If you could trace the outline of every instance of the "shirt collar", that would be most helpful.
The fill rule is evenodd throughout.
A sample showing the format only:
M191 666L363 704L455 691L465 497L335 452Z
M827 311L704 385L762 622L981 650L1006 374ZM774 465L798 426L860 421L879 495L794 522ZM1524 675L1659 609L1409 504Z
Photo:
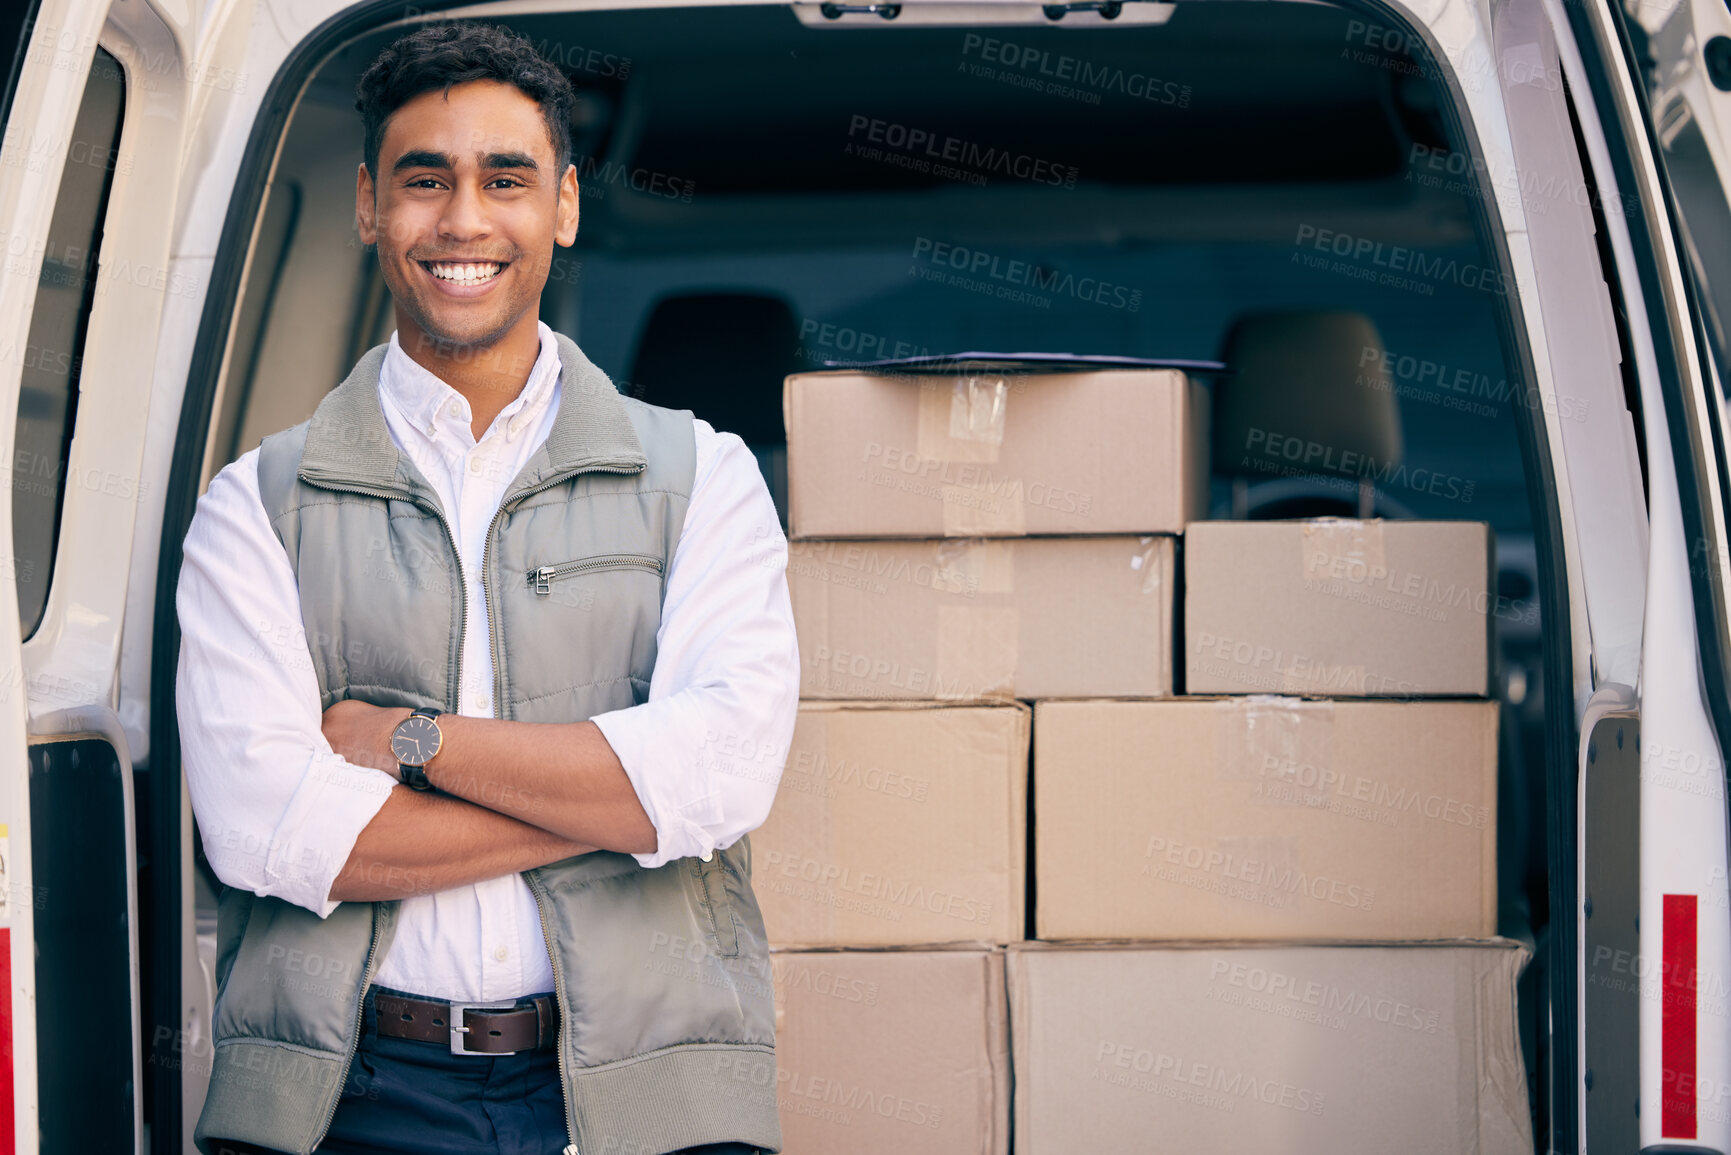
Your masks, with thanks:
M466 398L401 350L397 333L393 332L380 370L379 387L381 395L420 432L434 438L442 428L454 426L462 430L464 440L471 438L472 411ZM521 392L500 412L488 434L500 429L510 441L545 412L561 376L556 338L546 323L537 321L539 344L537 359Z

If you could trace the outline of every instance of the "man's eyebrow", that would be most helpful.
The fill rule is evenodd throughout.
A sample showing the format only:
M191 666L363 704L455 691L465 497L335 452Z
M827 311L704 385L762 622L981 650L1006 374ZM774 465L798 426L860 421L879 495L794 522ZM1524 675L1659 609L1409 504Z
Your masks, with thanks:
M538 172L539 166L532 155L520 151L482 153L477 158L481 169L514 169ZM445 153L428 150L411 150L401 155L393 165L394 172L417 168L451 169L455 167L451 157Z
M480 159L482 168L491 169L525 169L538 172L538 164L532 156L524 152L516 151L514 152L499 152L483 154Z
M453 167L450 157L444 153L427 150L411 150L401 155L393 165L393 173L413 168L426 168L449 169Z

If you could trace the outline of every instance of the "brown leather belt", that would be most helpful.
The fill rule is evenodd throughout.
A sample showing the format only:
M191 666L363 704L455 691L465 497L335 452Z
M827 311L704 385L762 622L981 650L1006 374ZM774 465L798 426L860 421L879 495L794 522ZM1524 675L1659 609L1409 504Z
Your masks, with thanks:
M558 1014L554 997L546 995L494 1002L453 1003L378 993L375 998L377 1032L382 1035L447 1045L454 1054L506 1055L522 1051L552 1049L557 1038Z

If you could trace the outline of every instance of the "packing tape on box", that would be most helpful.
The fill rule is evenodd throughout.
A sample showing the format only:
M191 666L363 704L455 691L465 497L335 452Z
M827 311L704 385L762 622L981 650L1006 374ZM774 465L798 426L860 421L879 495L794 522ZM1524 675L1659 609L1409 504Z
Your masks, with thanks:
M1273 804L1301 805L1332 787L1332 740L1334 703L1271 695L1253 695L1221 702L1216 711L1215 779L1253 783L1252 798Z
M1302 523L1300 540L1301 582L1343 581L1360 585L1387 574L1382 520L1336 519L1317 519Z
M938 624L933 698L945 700L964 700L974 698L1013 698L1019 653L1019 611L1012 607L938 606Z
M1164 551L1169 548L1164 539L1144 536L1139 539L1141 550L1130 558L1130 569L1141 574L1141 592L1146 595L1159 593L1163 587L1163 569Z
M1003 439L1010 387L1002 374L921 377L919 384L916 452L923 467L942 465L930 482L943 504L943 532L945 537L1018 536L1025 533L1026 509L1022 483L975 467L997 463Z
M1008 397L1008 381L1000 374L958 376L951 392L950 435L953 439L987 442L995 446L1002 445Z
M920 378L916 451L923 460L968 463L996 462L1004 436L1009 387L1003 375L961 375Z
M1014 590L1013 543L1005 540L985 538L964 539L958 538L939 542L935 548L935 589L968 597L979 595L1008 595Z

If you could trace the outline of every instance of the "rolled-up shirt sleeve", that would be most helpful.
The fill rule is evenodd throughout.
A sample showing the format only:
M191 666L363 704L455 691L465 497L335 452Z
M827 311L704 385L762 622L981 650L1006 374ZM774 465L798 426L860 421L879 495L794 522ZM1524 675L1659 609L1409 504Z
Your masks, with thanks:
M645 868L727 847L767 818L784 767L798 708L799 659L786 580L787 546L772 500L752 454L736 435L717 432L697 419L695 483L668 576L649 696L643 704L592 718L620 760L659 838L654 853L634 855Z
M176 685L182 761L205 853L222 883L297 904L325 918L337 908L328 894L362 830L380 809L397 780L385 771L354 765L335 753L323 736L320 694L304 634L295 575L259 501L255 450L221 471L199 501L184 547L176 601L182 636Z

